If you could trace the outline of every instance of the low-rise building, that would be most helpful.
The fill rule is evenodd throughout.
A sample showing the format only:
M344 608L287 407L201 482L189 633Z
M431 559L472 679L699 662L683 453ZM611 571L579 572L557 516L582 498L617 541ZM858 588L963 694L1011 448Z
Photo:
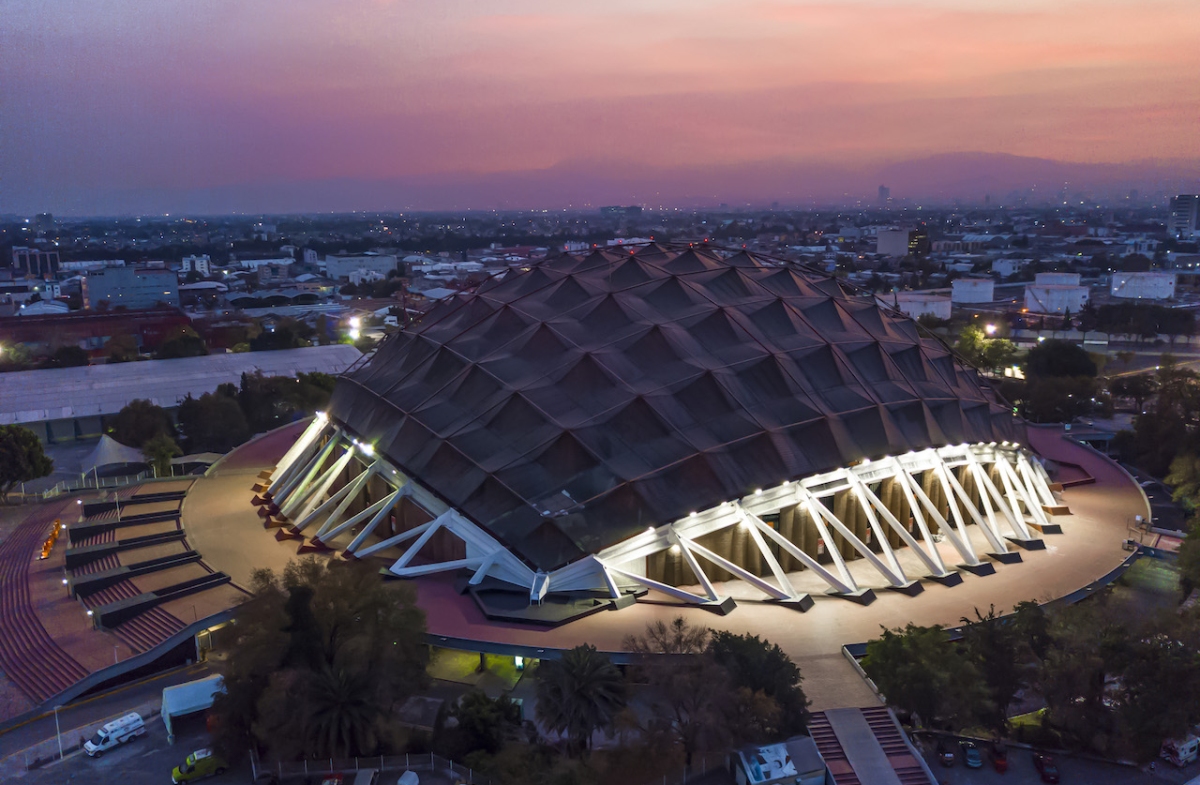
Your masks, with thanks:
M1024 306L1030 313L1045 314L1078 314L1089 299L1089 289L1084 286L1076 286L1061 284L1036 284L1026 285L1024 297Z
M827 782L828 768L813 739L808 736L796 736L784 742L770 745L754 745L743 747L734 752L731 761L736 785L823 785Z
M1035 285L1050 285L1057 286L1061 285L1070 286L1080 286L1081 275L1077 273L1047 272L1035 274Z
M73 260L60 262L59 267L60 272L84 272L102 269L106 267L124 267L127 263L123 260L118 259L116 260Z
M27 275L43 277L53 275L58 271L60 262L59 252L55 250L44 250L22 246L12 246L12 266L14 270L20 271Z
M288 282L290 275L290 265L280 263L277 261L269 261L266 263L258 266L256 272L258 284L261 286L278 286Z
M1173 272L1155 272L1118 272L1113 274L1110 292L1113 297L1129 299L1153 299L1158 300L1175 298L1177 275Z
M205 254L203 255L190 255L183 258L181 262L181 269L184 273L195 272L202 276L207 277L211 276L212 270L211 259L209 255Z
M1019 273L1027 267L1030 261L1027 259L1009 259L996 259L991 262L991 271L1002 278L1008 278Z
M1171 198L1167 227L1168 235L1176 239L1192 239L1200 236L1200 195L1181 195Z
M349 274L349 282L356 285L360 285L364 283L372 283L385 280L386 276L382 273L375 270L359 269Z
M338 281L348 281L351 274L360 270L365 270L379 272L385 276L389 273L397 269L398 261L396 255L367 253L363 255L349 256L325 256L325 274L328 278Z
M256 259L247 259L239 260L238 264L242 269L249 270L256 270L261 267L268 264L283 265L291 265L294 260L289 257L276 257L278 258Z
M909 230L896 228L879 229L876 238L876 253L889 257L900 258L907 256L909 252Z
M913 319L918 319L925 316L943 320L950 320L952 311L952 305L951 298L943 294L937 294L930 292L895 292L885 295L877 295L876 299L882 305L893 307Z
M995 299L994 292L995 282L990 278L961 278L953 281L952 285L951 302L958 304L990 303Z
M140 309L153 308L161 305L176 306L179 301L177 276L173 271L163 268L121 267L110 267L90 272L82 281L82 296L85 308L96 309L103 307L113 308Z

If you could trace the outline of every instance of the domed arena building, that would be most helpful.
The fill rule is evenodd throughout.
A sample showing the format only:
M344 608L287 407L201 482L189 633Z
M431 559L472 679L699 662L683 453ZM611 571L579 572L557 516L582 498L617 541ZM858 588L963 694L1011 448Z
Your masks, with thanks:
M11 579L1 587L20 635L0 645L0 664L33 709L47 710L129 673L220 649L229 623L262 567L282 571L298 554L370 564L384 580L408 580L426 617L426 639L449 676L468 678L503 672L510 685L523 664L585 643L628 663L628 636L680 617L697 626L764 637L799 663L814 709L870 705L878 699L846 658L888 626L957 624L978 609L1005 612L1019 601L1074 601L1117 577L1139 556L1133 538L1152 537L1149 500L1131 475L1059 425L1037 427L1018 420L981 377L910 319L822 273L751 253L700 246L650 244L558 255L503 274L434 306L419 325L391 336L340 376L328 412L260 435L222 457L200 476L141 483L99 501L65 497L38 508L0 548ZM30 564L29 549L66 521L68 543Z
M339 551L344 558L378 559L386 576L454 576L459 595L469 595L488 619L552 626L654 597L728 614L743 600L808 611L818 593L870 604L882 588L917 595L930 580L948 587L1023 559L1020 551L1042 549L1044 535L1061 531L1052 517L1067 512L1041 460L1027 449L1025 427L982 378L912 320L820 273L743 251L654 244L559 255L483 283L476 291L438 304L417 328L394 335L339 380L328 413L317 417L255 485L258 512L280 540L297 540L301 552Z

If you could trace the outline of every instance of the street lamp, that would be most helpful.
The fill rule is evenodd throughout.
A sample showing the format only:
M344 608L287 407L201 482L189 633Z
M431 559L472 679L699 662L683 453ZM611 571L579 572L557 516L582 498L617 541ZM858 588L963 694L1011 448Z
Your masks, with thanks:
M986 334L990 336L995 334L997 330L997 326L990 323L985 326L985 330Z
M54 712L56 728L56 735L59 752L59 759L60 761L64 758L61 737L58 712L62 705L56 705L54 708Z

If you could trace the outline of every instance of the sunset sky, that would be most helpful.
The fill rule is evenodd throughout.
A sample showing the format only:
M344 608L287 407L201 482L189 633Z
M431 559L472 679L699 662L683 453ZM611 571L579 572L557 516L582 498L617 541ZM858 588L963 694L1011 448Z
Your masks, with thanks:
M735 178L738 167L775 162L863 167L951 152L978 151L1091 163L1200 158L1200 3L1195 0L924 0L836 0L820 3L704 0L176 0L5 0L0 28L0 213L40 207L68 212L105 212L106 200L133 193L182 195L212 189L314 188L312 208L323 208L320 182L493 178L566 166L576 179L651 166L668 172L708 166Z

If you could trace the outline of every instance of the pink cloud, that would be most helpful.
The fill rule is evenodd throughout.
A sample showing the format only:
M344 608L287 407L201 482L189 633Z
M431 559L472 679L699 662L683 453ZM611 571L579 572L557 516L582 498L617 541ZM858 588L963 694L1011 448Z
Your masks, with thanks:
M332 4L310 0L159 4L115 3L110 12L66 1L18 8L0 37L0 103L18 110L0 157L0 174L11 187L49 177L84 183L207 185L291 178L382 177L539 169L577 160L685 167L780 160L862 162L973 150L1096 162L1196 156L1198 147L1200 5L1192 0L1161 2L922 2L762 3L658 1L554 4L540 0L515 0L487 5L370 0Z

